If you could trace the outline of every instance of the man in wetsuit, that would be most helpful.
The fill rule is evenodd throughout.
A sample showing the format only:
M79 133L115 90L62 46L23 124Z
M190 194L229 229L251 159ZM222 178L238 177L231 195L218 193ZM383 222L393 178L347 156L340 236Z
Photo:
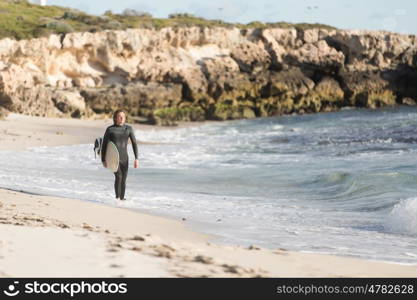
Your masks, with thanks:
M130 138L132 144L134 155L135 155L134 168L138 168L139 163L138 158L138 151L137 144L133 129L131 126L125 124L126 118L126 113L122 110L116 110L113 115L114 124L107 128L103 140L101 157L104 167L107 167L105 159L107 144L110 141L115 144L119 153L119 166L117 172L115 173L115 182L114 184L116 199L125 200L125 196L126 180L128 172L128 156L127 149L128 139Z

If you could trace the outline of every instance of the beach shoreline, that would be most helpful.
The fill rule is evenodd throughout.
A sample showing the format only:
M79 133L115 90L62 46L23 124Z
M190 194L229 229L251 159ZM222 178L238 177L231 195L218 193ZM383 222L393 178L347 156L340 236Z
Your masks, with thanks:
M284 249L265 249L255 246L246 247L231 245L221 245L213 241L215 237L193 231L193 226L188 221L150 214L122 207L113 206L73 199L37 195L0 188L0 277L269 277L417 277L417 266L412 266L345 257L288 251ZM0 151L17 151L33 147L70 145L88 143L92 144L95 138L102 135L106 127L112 124L111 119L91 120L67 119L34 117L16 114L10 114L5 121L0 121ZM133 125L136 130L157 130L162 127L146 125ZM31 243L31 250L27 249L27 243ZM186 126L199 125L195 123Z

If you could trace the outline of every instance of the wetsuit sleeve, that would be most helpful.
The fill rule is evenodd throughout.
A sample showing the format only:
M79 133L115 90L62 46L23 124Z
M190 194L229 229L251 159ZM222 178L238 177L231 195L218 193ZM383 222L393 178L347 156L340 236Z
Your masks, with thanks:
M138 159L138 151L137 142L135 137L133 128L131 126L130 128L129 137L130 137L133 149L134 155L135 155L135 159Z
M108 135L109 129L107 128L105 133L103 139L101 150L101 159L103 163L105 160L106 153L108 141L109 139L109 133Z

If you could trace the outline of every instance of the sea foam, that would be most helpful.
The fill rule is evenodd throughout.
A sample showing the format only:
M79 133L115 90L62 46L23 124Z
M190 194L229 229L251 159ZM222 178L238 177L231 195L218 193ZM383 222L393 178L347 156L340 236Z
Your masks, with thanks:
M409 198L401 201L393 207L393 208L387 219L386 226L387 231L395 233L417 236L417 197L413 198Z

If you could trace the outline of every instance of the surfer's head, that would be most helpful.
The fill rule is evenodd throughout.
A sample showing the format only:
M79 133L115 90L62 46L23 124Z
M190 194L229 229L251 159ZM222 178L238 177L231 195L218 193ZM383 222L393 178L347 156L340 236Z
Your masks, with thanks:
M124 124L126 120L126 114L124 110L120 109L117 109L113 114L113 118L114 124L119 126L124 125Z

